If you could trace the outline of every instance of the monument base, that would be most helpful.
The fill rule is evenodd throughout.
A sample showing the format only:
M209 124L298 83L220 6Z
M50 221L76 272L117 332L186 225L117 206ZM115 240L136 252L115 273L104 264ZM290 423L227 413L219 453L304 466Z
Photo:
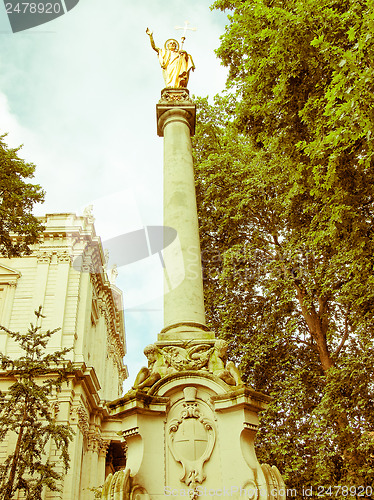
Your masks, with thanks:
M166 376L153 385L146 393L140 390L134 390L109 405L110 415L122 421L122 435L127 444L127 459L126 468L108 476L103 489L102 499L156 499L167 496L195 499L204 498L211 500L225 495L235 499L243 498L251 500L282 500L286 498L284 484L277 468L259 464L254 449L255 436L258 425L258 412L266 409L270 398L245 386L231 386L217 376L205 371L186 370Z

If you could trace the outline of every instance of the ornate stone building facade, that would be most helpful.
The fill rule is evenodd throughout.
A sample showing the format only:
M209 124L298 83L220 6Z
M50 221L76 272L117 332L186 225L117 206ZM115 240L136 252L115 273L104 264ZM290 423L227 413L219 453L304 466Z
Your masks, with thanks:
M41 324L42 330L61 328L51 338L48 348L52 352L64 347L73 348L67 356L73 363L74 371L58 396L55 406L59 422L70 425L75 432L70 448L70 468L64 480L61 493L46 492L46 499L82 500L94 499L93 489L104 483L106 470L114 472L124 458L124 452L121 440L108 422L108 411L105 402L117 399L122 393L122 385L128 373L123 361L126 350L121 290L110 282L104 269L105 260L100 238L96 235L91 214L81 217L70 214L48 214L42 219L45 229L39 244L34 246L30 255L18 258L0 258L0 324L13 331L26 331L30 323L35 320L34 311L42 305L44 318ZM0 332L0 349L7 355L18 357L19 349L4 332ZM0 460L4 459L14 448L14 441L10 438L0 444ZM10 381L0 375L0 390L5 390ZM52 449L49 458L54 461Z

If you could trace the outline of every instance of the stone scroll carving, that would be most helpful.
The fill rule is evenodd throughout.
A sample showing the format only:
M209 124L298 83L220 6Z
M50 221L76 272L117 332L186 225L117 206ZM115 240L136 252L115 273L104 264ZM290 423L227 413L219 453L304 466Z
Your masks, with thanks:
M271 466L267 464L260 464L265 477L267 486L269 491L271 491L274 500L286 500L286 491L285 484L281 475L277 467L275 466Z
M205 462L209 460L215 444L216 437L216 433L213 421L203 415L198 401L195 399L197 390L195 387L186 387L184 391L185 400L181 411L179 417L171 420L168 426L168 443L171 453L175 460L181 464L182 468L182 473L180 481L185 483L192 491L196 489L197 485L203 483L206 477L203 470Z
M159 347L155 344L151 344L144 349L144 353L148 359L148 367L143 367L137 375L133 388L147 391L156 382L160 379L168 375L179 372L192 370L209 372L221 379L229 385L234 386L239 386L243 384L239 370L232 361L227 361L226 356L228 344L225 340L219 339L215 341L213 346L210 344L192 344L188 342L183 345L172 345Z
M101 500L150 500L150 497L147 491L141 486L137 484L133 485L130 475L130 468L125 468L127 469L118 471L114 474L109 474L106 479L102 489Z
M131 488L130 469L120 470L113 475L109 474L106 479L102 491L101 500L113 500L118 499L125 500L129 500Z

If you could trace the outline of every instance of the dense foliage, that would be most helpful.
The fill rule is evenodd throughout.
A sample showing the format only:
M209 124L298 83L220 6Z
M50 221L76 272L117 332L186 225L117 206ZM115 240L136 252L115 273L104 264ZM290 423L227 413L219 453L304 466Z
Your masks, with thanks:
M42 229L40 222L32 214L33 204L44 201L44 193L39 185L25 182L25 179L32 178L36 167L32 163L27 163L18 157L18 152L20 148L14 149L8 148L4 141L4 135L0 137L0 254L10 257L29 253L29 245L37 241L38 236ZM12 238L12 234L17 235L17 239Z
M25 354L16 360L0 352L0 364L2 372L2 379L13 381L8 390L0 395L0 441L8 440L13 432L16 436L14 450L0 466L0 499L7 500L22 492L26 500L42 500L46 488L53 491L59 491L61 480L69 465L68 446L73 434L72 430L66 425L60 424L55 420L59 409L55 406L57 402L57 394L71 369L68 362L64 361L65 354L70 350L66 348L52 353L45 352L50 337L58 330L42 333L37 323L31 326L26 334L12 332L0 326L0 329L8 333L8 338L17 342ZM54 448L55 452L53 461L48 458L49 450ZM42 316L40 310L35 312L37 320Z
M194 143L207 312L211 326L231 342L231 356L239 361L247 380L254 388L272 394L274 400L268 412L263 416L257 449L260 460L278 465L288 486L302 491L303 486L353 485L374 488L374 275L374 172L372 131L374 127L374 77L373 56L374 12L372 2L356 0L239 0L217 0L214 7L229 10L229 23L217 53L229 68L228 91L211 106L203 99L199 100L198 128Z

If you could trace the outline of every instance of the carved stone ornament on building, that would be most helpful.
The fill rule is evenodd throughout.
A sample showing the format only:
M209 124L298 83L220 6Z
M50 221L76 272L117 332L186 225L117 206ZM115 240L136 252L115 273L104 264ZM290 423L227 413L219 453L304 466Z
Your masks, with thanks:
M104 444L104 442L99 431L96 429L88 433L87 440L87 448L88 450L99 454L100 450Z
M93 205L91 204L84 208L83 215L83 217L87 218L87 221L91 224L93 224L95 222L95 218L93 215Z
M177 371L190 370L198 370L202 368L207 364L214 349L213 347L204 345L198 345L188 349L177 346L168 346L163 348L162 352L168 364Z
M101 499L106 500L112 500L120 498L128 499L131 488L130 483L131 485L130 471L129 469L117 471L115 474L109 474L106 479L103 487Z
M37 259L38 263L42 263L49 264L51 261L52 257L52 253L48 252L43 252L41 251L36 254Z
M75 406L71 408L70 417L70 424L76 424L86 439L88 437L89 429L89 419L86 411L82 405L78 405L80 406Z
M184 399L183 408L180 413L179 418L175 418L171 420L168 426L168 440L169 448L174 459L182 465L183 472L180 480L186 484L189 488L196 491L197 484L201 484L205 480L206 476L203 470L204 464L210 459L215 443L216 437L216 433L213 421L202 414L200 402L195 399L197 390L195 387L188 387L184 389Z
M201 370L211 373L225 382L230 386L236 387L243 385L239 370L232 361L227 361L226 354L228 347L228 343L222 339L216 339L214 345L208 344L196 344L188 342L183 345L174 345L159 347L155 344L151 344L143 350L148 359L148 367L143 367L137 375L133 388L147 391L155 382L164 377L171 374L184 371L197 371Z
M68 252L58 252L57 255L57 259L59 263L70 263L72 262L72 258Z
M102 440L99 449L99 455L103 457L106 457L108 449L109 449L111 441L109 440Z

